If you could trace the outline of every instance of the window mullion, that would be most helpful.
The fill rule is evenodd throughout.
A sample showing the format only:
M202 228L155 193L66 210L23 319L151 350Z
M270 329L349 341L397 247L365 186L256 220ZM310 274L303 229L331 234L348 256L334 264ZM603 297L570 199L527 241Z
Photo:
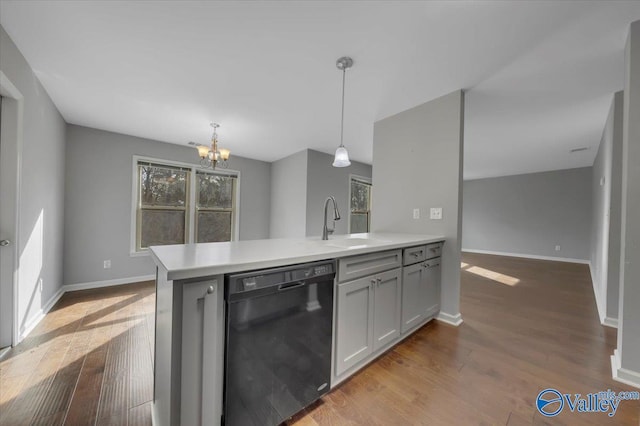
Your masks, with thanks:
M197 210L197 199L198 195L197 188L197 180L196 169L195 167L191 169L190 175L189 196L189 208L188 215L189 219L188 238L188 243L196 243Z

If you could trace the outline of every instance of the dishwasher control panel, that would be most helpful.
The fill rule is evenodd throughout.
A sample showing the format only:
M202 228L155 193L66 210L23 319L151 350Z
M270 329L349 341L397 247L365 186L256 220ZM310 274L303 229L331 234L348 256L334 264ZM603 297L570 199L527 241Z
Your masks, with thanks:
M335 275L335 261L331 260L289 266L257 271L228 275L225 277L226 289L226 294L234 294L248 292L267 288L291 282L314 280L324 277Z

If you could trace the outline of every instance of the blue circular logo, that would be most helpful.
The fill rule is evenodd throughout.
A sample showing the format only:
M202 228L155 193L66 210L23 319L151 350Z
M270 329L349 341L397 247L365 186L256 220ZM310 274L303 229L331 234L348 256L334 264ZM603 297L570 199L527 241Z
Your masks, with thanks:
M563 410L564 406L564 401L561 393L554 389L550 388L542 391L538 394L536 401L536 405L539 412L543 415L547 417L553 417L559 414Z

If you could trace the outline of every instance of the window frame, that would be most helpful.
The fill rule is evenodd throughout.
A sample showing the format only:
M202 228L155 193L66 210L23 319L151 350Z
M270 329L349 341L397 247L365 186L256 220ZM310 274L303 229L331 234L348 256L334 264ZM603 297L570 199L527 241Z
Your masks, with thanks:
M194 227L193 242L197 244L198 214L200 212L231 212L231 241L236 240L239 231L238 222L238 210L237 206L238 202L238 198L239 176L231 173L213 172L209 172L205 169L200 168L195 170L194 174L195 180L194 187L194 191L197 191L197 177L198 173L201 173L213 175L235 177L235 179L232 183L232 205L230 209L222 208L210 208L204 207L202 208L198 207L198 194L195 195L193 208L194 212Z
M348 233L351 234L352 233L351 226L351 217L352 213L351 206L352 195L351 188L352 181L358 181L362 183L370 185L369 201L368 220L367 232L371 232L371 218L372 196L372 178L353 174L349 174L348 185Z
M231 242L239 239L241 180L241 171L230 169L218 170L204 169L196 164L138 155L132 155L131 201L130 244L129 251L130 257L149 256L149 248L138 249L139 233L141 229L138 216L141 211L140 206L138 163L143 162L155 164L159 166L178 167L184 169L189 169L188 197L186 203L186 244L191 244L196 242L197 198L196 186L197 182L196 171L212 174L236 177L235 182L231 234Z

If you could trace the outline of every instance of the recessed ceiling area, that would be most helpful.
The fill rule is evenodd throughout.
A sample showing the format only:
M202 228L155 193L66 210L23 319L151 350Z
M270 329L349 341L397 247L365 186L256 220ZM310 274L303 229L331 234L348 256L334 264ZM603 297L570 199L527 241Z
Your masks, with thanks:
M0 22L23 54L67 122L186 146L189 141L208 143L211 120L220 123L219 142L234 154L271 162L306 148L332 153L340 141L340 103L342 76L334 61L347 54L356 62L347 73L344 142L353 160L372 163L373 122L459 89L466 89L464 174L466 179L560 169L592 165L614 91L623 89L624 44L630 22L640 19L640 2L537 2L364 1L236 2L145 1L129 2L87 1L0 1ZM572 153L572 148L590 148Z

